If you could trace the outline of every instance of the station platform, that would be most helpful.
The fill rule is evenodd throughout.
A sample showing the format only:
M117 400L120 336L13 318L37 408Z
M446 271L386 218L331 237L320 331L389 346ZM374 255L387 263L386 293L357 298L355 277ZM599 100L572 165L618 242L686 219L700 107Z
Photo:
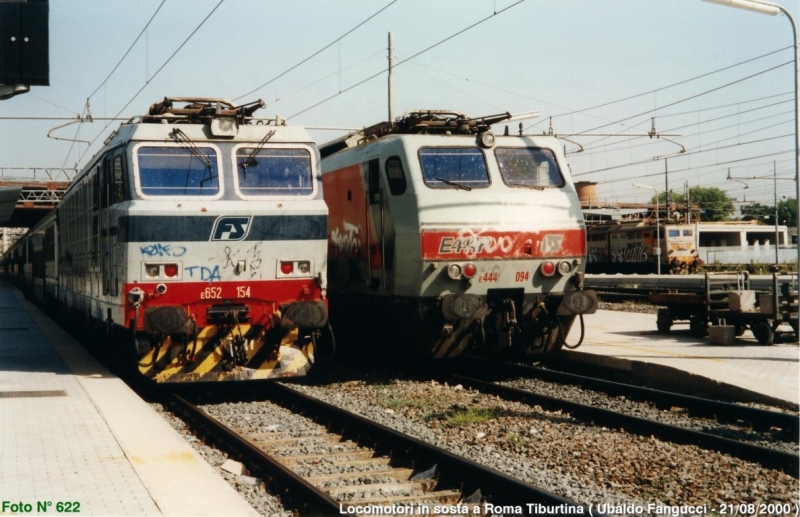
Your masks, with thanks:
M0 278L0 455L0 514L42 514L75 513L93 516L176 516L225 515L254 516L258 513L145 402L94 360L87 351L22 296L19 291Z
M707 338L699 338L691 335L688 323L675 323L669 334L660 334L656 328L656 314L598 310L596 314L585 316L585 333L582 345L574 350L565 350L561 356L569 360L630 371L636 380L646 381L652 387L693 393L699 396L729 400L760 402L797 410L800 403L800 347L794 342L761 346L748 330L730 346L711 345ZM569 333L567 343L576 343L581 335L577 321Z

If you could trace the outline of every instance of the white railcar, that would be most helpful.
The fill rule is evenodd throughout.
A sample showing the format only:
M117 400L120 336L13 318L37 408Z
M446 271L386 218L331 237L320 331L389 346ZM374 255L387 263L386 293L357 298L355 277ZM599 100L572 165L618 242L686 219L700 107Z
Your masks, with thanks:
M251 115L263 102L236 107L225 99L169 98L152 106L146 116L122 125L70 185L56 211L16 244L7 257L7 269L34 294L90 334L98 336L114 357L131 358L142 374L158 382L241 380L304 375L331 339L325 295L327 210L319 176L319 152L306 130L274 121L255 123Z

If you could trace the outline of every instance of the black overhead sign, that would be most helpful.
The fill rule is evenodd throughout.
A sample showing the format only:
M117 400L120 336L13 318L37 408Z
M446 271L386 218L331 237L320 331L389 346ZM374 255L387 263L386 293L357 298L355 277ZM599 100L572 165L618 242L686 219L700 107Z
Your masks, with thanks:
M0 0L0 84L12 85L18 84L49 86L49 9L48 0L9 1Z

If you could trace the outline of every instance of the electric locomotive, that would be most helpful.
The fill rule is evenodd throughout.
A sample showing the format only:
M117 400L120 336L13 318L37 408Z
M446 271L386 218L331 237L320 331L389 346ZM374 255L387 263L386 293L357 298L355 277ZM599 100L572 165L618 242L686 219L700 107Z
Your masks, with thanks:
M592 273L656 273L659 269L658 261L661 261L660 269L663 274L695 273L699 265L698 250L698 224L657 224L644 220L595 224L587 229L588 255L587 272ZM660 247L662 251L660 259L655 250Z
M596 293L583 288L586 253L586 231L579 201L558 141L549 136L494 134L490 125L513 118L509 113L476 119L454 111L418 111L363 129L321 146L324 194L329 210L328 245L331 318L337 328L358 329L365 336L394 341L404 353L439 358L454 357L473 352L535 354L559 351L575 318L596 311Z
M332 354L333 338L328 319L326 292L326 248L327 208L322 197L318 150L305 129L287 126L280 120L254 120L253 112L264 105L261 101L236 107L226 99L172 97L152 105L147 115L121 125L71 184L53 215L45 220L9 255L31 272L20 276L34 288L34 295L67 315L70 320L100 336L111 355L131 359L141 373L157 382L181 382L259 379L305 375L315 361Z

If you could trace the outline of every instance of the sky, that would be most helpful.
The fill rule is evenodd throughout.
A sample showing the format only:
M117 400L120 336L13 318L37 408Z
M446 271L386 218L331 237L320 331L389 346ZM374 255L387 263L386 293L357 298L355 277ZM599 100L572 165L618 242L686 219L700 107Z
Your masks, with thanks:
M599 200L609 202L648 202L654 192L631 185L635 182L683 193L685 185L721 188L737 201L773 205L773 198L796 197L793 50L792 26L786 15L771 16L697 0L297 0L50 0L50 86L32 87L31 92L0 102L0 173L21 174L13 167L82 168L120 122L99 119L137 117L165 96L224 97L241 104L261 98L268 104L256 116L288 118L288 124L319 128L358 128L387 120L387 35L392 31L394 52L394 116L413 109L453 109L475 116L540 111L540 118L525 121L524 132L534 134L550 131L562 137L574 181L596 181ZM342 130L310 129L313 138L321 144L344 134ZM800 21L800 1L786 0L781 3ZM71 125L48 132L90 112L94 120ZM771 176L777 170L777 192Z

